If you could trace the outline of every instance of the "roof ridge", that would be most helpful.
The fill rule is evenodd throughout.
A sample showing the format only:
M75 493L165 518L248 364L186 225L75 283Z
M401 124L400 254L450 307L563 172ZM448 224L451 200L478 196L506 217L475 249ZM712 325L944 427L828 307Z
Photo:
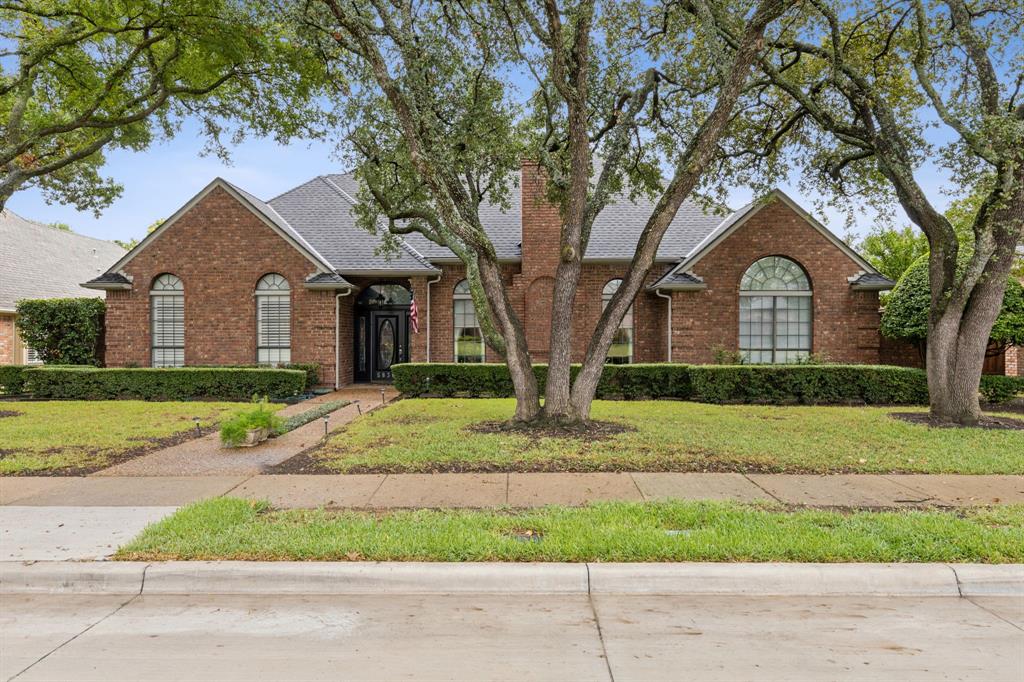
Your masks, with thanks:
M392 232L385 226L381 226L387 230L410 255L422 265L436 271L437 268L432 264L421 254L410 245L406 241L401 235ZM327 176L322 175L317 177L334 190L341 196L354 206L358 206L358 202Z

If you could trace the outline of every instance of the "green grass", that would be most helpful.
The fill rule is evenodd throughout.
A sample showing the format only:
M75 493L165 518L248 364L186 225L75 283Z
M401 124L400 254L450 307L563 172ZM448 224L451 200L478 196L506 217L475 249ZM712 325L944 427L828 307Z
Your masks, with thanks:
M309 511L270 511L265 504L221 497L192 505L149 527L115 554L120 560L310 560L425 561L643 561L930 562L1018 562L1024 560L1024 506L977 509L959 513L944 511L843 512L831 511L785 511L782 507L715 502L605 503L583 508L552 507L527 511L416 510L389 513ZM538 541L517 540L529 530ZM686 533L668 535L668 529Z
M0 411L13 411L20 414L0 418L0 475L26 474L61 470L79 472L102 468L119 455L157 445L155 441L195 430L193 417L199 416L201 427L209 427L226 415L246 406L239 403L209 402L80 401L42 401L38 402L0 402Z
M686 471L853 472L871 473L888 472L992 474L1024 474L1024 431L971 429L936 429L891 418L889 413L913 408L723 406L671 401L596 401L592 415L595 419L620 422L636 429L601 441L561 438L534 438L518 433L483 434L466 431L466 427L484 420L505 420L512 414L513 401L497 399L406 399L352 423L311 455L325 467L339 472L536 471Z

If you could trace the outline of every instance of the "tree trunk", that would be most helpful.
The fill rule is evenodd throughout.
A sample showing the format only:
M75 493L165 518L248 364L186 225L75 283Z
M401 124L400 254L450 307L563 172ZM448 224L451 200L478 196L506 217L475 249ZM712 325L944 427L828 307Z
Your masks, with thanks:
M1018 185L1016 193L1007 204L995 210L987 217L995 243L995 248L975 286L970 291L962 310L956 306L948 306L936 316L934 303L927 344L927 368L929 390L930 416L933 422L975 425L980 421L979 388L991 331L1000 312L1007 282L1024 222L1024 185Z
M481 255L478 260L481 281L505 343L504 358L508 367L515 392L516 406L513 421L520 422L534 421L540 413L539 393L526 340L525 332L507 297L507 292L502 279L499 264L491 258Z
M714 107L677 163L674 176L656 205L640 236L635 253L625 277L600 318L587 350L583 365L572 387L571 398L574 414L578 420L587 420L610 346L625 314L642 288L653 265L661 240L681 205L697 184L714 154L718 143L727 126L736 102L746 83L754 61L763 45L763 36L767 25L781 15L786 5L780 0L762 0L746 27L725 81L721 84Z
M931 420L936 423L957 424L969 426L976 425L981 417L978 393L985 349L979 352L977 339L961 338L959 317L949 313L932 328L928 341L926 368L928 379Z

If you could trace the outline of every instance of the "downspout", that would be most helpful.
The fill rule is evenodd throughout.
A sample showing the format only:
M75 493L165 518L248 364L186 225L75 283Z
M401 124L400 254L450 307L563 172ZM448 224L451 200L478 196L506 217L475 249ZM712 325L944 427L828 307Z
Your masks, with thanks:
M670 292L668 295L662 293L660 289L655 289L655 294L659 297L667 300L667 362L672 363L672 296Z
M438 274L435 279L426 281L427 296L426 297L427 308L426 313L426 362L431 362L431 319L432 315L431 310L431 285L441 280L443 274Z
M351 286L342 294L336 294L335 301L335 386L335 390L340 389L340 298L349 296L353 290Z

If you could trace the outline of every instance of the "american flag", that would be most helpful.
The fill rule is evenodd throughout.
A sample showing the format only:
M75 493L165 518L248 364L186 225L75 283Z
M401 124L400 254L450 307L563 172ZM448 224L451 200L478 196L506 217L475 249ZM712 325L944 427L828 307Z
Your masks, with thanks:
M418 307L415 298L412 298L410 306L410 321L414 333L419 333L418 312Z

